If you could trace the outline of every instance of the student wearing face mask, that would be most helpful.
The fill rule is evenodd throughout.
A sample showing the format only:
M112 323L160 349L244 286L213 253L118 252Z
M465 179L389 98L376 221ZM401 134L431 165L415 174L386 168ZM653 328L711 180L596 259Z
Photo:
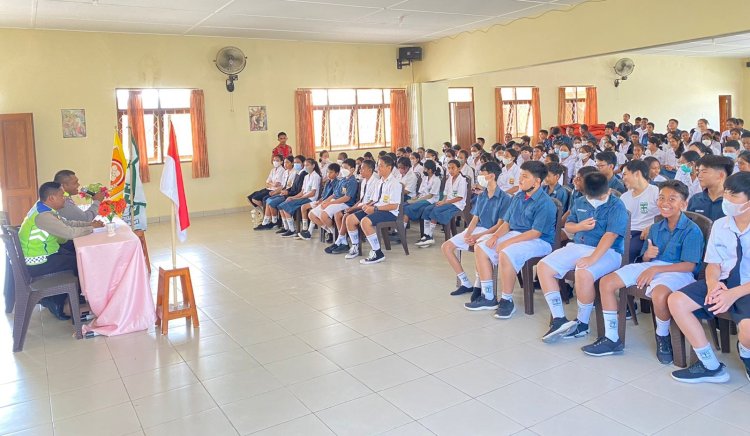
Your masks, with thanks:
M516 160L518 156L518 152L512 148L505 150L504 156L502 161L504 166L503 171L498 180L498 184L502 190L510 195L514 195L518 190L520 171L519 165L516 164Z
M429 247L435 243L433 235L435 229L438 224L447 225L455 214L455 213L463 210L466 204L466 198L468 190L468 184L466 179L460 172L460 162L453 160L448 163L448 175L445 182L444 194L443 199L425 208L421 217L424 222L424 234L420 240L416 243L417 246L423 248Z
M302 226L301 230L297 235L298 239L307 240L311 239L311 224L316 224L320 227L319 221L321 209L319 206L328 200L333 198L335 191L339 189L340 182L339 175L342 168L337 163L329 164L325 179L326 183L321 183L321 193L317 199L307 204L302 205L300 211L301 212ZM327 238L332 238L332 233ZM317 222L312 218L318 218ZM325 231L321 226L321 232ZM312 213L315 209L315 214Z
M440 179L436 174L436 164L432 161L426 161L424 165L423 173L418 195L414 198L410 199L404 207L404 222L408 224L410 220L419 220L423 215L425 208L437 202L440 194ZM420 235L420 238L425 235Z
M309 215L311 221L317 225L321 230L326 232L331 235L331 241L333 241L334 231L334 225L333 217L338 213L354 205L358 199L358 184L353 172L355 162L351 159L347 159L342 162L339 173L340 179L336 180L333 187L332 194L319 203L316 207L312 209Z
M358 202L334 215L334 219L339 235L334 244L323 250L330 254L342 254L350 252L350 247L347 243L347 236L349 236L346 226L346 222L349 216L361 211L363 207L374 204L377 199L379 183L379 179L375 173L375 162L370 159L363 161L361 168L361 174L362 178L359 184L359 190L357 196ZM352 258L359 256L358 249L353 252Z
M519 155L516 161L517 165L521 165L526 162L531 160L532 155L533 151L533 148L529 146L525 146L520 149Z
M620 267L624 245L624 238L629 218L626 208L619 198L610 194L607 178L602 173L594 172L584 177L583 184L585 196L576 200L571 208L565 227L566 233L573 235L571 243L553 252L540 261L537 267L538 277L553 318L550 329L541 337L544 343L556 342L561 336L570 339L586 336L589 331L589 320L593 307L595 291L594 284L598 279ZM575 294L578 300L578 314L576 320L568 320L565 315L558 281L571 270L575 270Z
M750 231L750 173L742 172L731 176L726 180L723 204L726 216L714 222L708 239L704 261L706 262L705 278L675 292L668 299L669 309L675 321L694 350L698 360L688 368L672 372L672 377L678 381L688 383L721 383L729 381L730 377L725 365L719 361L706 335L701 319L710 320L723 313L729 314L737 326L738 334L737 349L745 370L746 377L750 380L750 288Z
M472 166L468 164L468 160L472 158L466 150L460 150L457 155L457 159L460 164L460 173L466 177L467 177L471 184L476 183L476 172ZM477 157L477 161L480 159ZM447 173L447 167L446 170Z
M573 178L576 170L576 155L574 152L575 149L563 144L561 144L558 154L559 155L560 163L566 168L567 174L567 179L569 184L572 183Z
M267 216L272 218L277 215L279 216L278 222L282 225L280 229L276 231L277 234L281 234L288 231L286 222L281 215L278 209L279 205L284 202L287 198L292 197L300 193L302 189L305 176L307 175L304 165L305 161L305 156L299 155L294 158L293 169L295 173L291 187L283 190L277 196L270 198L266 201L266 206L264 218Z
M675 180L668 180L661 185L657 202L662 219L651 226L649 236L640 253L641 262L631 263L602 278L599 286L604 317L605 335L597 339L593 344L582 347L584 353L594 356L602 356L623 353L625 344L620 340L618 332L618 299L616 294L620 289L636 285L645 290L645 295L651 298L656 324L655 334L657 359L663 364L671 364L673 360L670 332L671 316L668 305L668 299L671 293L695 282L694 276L699 271L703 252L704 238L700 228L682 212L687 204L688 189L683 183Z
M552 250L555 234L557 207L541 186L547 175L547 168L540 162L533 161L522 164L521 171L520 192L514 195L507 210L502 216L499 227L486 241L479 243L479 250L475 250L477 267L480 278L480 292L472 296L472 301L464 305L467 310L488 310L498 308L493 317L500 319L509 319L515 311L513 292L517 274L528 259L549 254ZM492 279L493 265L498 265L498 283L501 300L497 301Z
M479 160L480 156L483 152L482 145L475 143L470 148L470 155L466 158L465 162L472 168L474 172L478 172L479 167L480 168L481 164Z
M328 150L323 150L319 152L319 168L322 174L327 174L327 168L330 163L329 154Z
M265 200L264 217L262 223L255 227L254 230L267 230L272 228L278 224L278 217L276 214L276 207L286 198L288 191L292 186L295 180L297 172L297 165L302 166L296 158L290 155L284 159L284 172L281 181L282 185L269 192L269 197Z
M722 155L734 161L736 160L737 156L740 146L739 142L734 140L727 140L723 147ZM739 172L737 167L735 164L734 168L733 173Z
M348 160L348 156L347 153L343 152L340 152L337 157L337 160L336 162L340 167L347 158Z
M696 194L702 191L698 177L698 173L696 164L700 158L697 152L688 150L690 151L683 152L678 161L678 166L676 170L675 180L678 180L682 182L688 187L689 191L688 201Z
M440 157L438 162L441 166L445 166L450 159L448 157L446 153L448 150L452 150L452 144L449 142L444 142L442 148L442 153Z
M411 168L411 161L405 157L397 158L397 169L395 173L396 178L404 187L405 200L410 200L416 193L417 181L417 176Z
M254 192L247 197L248 201L254 206L262 210L263 212L264 202L268 197L271 191L281 186L281 180L283 176L284 170L282 163L283 158L279 155L275 155L272 159L272 167L266 180L265 186L264 188Z
M592 146L584 145L579 149L578 158L575 165L575 172L577 173L579 169L587 166L591 166L595 167L596 165L593 154L594 152Z
M315 159L310 158L305 161L305 177L302 184L302 189L295 195L289 197L279 205L278 209L281 215L282 219L286 221L287 227L287 231L279 235L284 238L297 237L294 215L301 207L317 199L320 191L321 179L321 175L318 163Z

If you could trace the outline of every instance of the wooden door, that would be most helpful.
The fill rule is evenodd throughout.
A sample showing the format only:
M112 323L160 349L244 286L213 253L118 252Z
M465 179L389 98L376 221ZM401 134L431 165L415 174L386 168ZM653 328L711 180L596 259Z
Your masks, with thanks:
M719 95L719 125L716 130L720 131L724 131L726 128L726 120L732 117L732 95Z
M2 209L8 212L11 225L20 225L26 214L36 201L38 196L37 170L36 165L32 114L14 114L0 115L0 182L0 190L2 197Z
M451 124L452 129L456 129L450 133L462 148L468 150L473 143L474 145L476 138L475 134L474 111L473 102L457 102L451 104L451 114L453 118Z

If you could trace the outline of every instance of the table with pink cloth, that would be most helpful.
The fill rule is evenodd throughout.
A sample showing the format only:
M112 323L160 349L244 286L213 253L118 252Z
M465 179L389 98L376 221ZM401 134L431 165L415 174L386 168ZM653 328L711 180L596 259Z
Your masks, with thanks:
M84 333L92 331L98 334L110 336L144 330L154 325L156 316L147 267L139 239L128 226L120 222L117 226L115 235L109 237L105 229L99 229L94 233L74 239L81 289L89 304L92 312L96 317L90 324L83 327Z

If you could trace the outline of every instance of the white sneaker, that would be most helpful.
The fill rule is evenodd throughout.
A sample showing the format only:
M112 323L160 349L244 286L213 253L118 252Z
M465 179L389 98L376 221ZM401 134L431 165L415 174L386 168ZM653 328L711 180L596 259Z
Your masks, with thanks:
M434 237L429 237L429 238L417 244L420 248L426 248L431 246L435 244L435 240Z
M429 239L427 236L423 235L420 239L420 240L415 243L416 246L421 246Z
M348 253L348 254L345 255L345 259L353 259L359 256L359 245L357 244L352 244L352 245Z

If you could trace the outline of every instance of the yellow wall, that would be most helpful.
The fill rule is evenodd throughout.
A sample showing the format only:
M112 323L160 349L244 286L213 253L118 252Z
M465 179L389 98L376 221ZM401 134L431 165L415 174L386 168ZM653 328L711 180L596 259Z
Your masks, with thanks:
M640 55L632 53L609 55L548 65L484 74L462 79L442 81L422 84L422 122L425 144L434 147L450 139L447 87L474 87L476 135L485 137L490 144L496 140L494 88L501 86L536 86L540 88L540 99L542 114L542 124L544 128L557 124L558 86L591 85L598 88L599 122L614 121L620 122L623 113L628 112L634 117L640 115L649 117L660 131L672 117L680 120L680 127L691 128L699 118L707 118L714 129L718 123L718 95L733 94L734 114L741 114L743 108L750 108L750 101L747 96L750 89L750 69L745 68L743 60L724 58L697 58L670 56ZM622 57L632 57L636 65L633 74L616 89L613 84L614 76L612 66Z
M750 31L750 1L741 0L600 0L582 3L566 11L552 11L535 18L520 19L507 24L464 33L423 44L424 60L415 64L416 81L428 82L502 70L626 51L647 47L723 35Z
M395 47L386 45L334 44L240 39L0 29L0 91L0 113L33 112L39 182L47 181L61 168L74 169L83 182L107 181L114 126L116 121L115 88L202 88L205 93L207 134L211 175L209 179L191 179L189 163L183 165L189 207L194 212L235 208L245 205L244 195L257 188L267 176L270 151L276 144L276 133L282 129L290 135L290 143L295 144L293 90L303 87L403 87L411 81L411 71L396 69L393 61L397 54ZM235 112L230 111L230 95L225 89L225 76L216 69L212 60L219 49L228 45L238 46L248 57L248 66L241 74L233 96ZM82 108L86 109L88 137L80 139L62 139L60 112L61 108ZM151 165L151 183L145 184L150 216L169 215L167 201L157 190L162 167ZM269 132L249 132L247 114L248 105L267 105Z

